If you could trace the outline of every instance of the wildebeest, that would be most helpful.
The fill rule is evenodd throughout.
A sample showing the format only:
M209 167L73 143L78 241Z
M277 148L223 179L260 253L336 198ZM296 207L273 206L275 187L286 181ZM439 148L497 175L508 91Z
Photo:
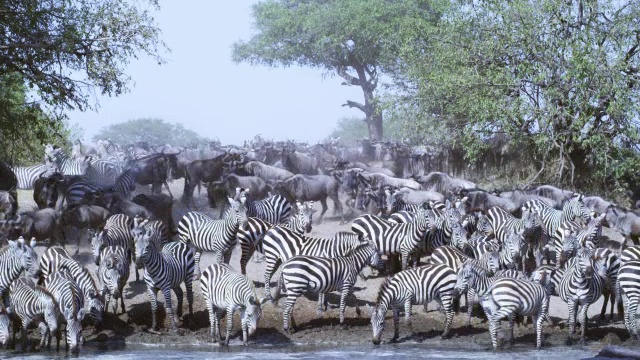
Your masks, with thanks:
M573 192L557 188L551 185L541 185L536 188L531 190L527 190L526 193L531 194L542 196L554 200L558 204L562 203L564 199L574 194Z
M482 190L465 190L460 193L467 197L467 208L473 210L487 210L494 206L497 206L515 215L521 210L514 202L509 199L503 198L492 194Z
M218 181L224 173L225 169L226 169L232 172L238 164L242 162L243 158L242 154L231 154L225 153L212 159L202 160L197 160L190 163L186 166L185 175L184 190L182 200L185 202L192 202L195 186L203 182L207 183L208 182Z
M158 154L153 154L134 160L131 165L131 169L134 169L136 183L140 185L151 185L151 192L155 194L161 193L162 186L164 184L171 197L172 195L168 185L168 180L171 180L171 173L173 168L177 167L177 159L176 154L168 154L160 153Z
M470 181L458 178L454 178L445 173L439 172L432 172L416 179L421 185L424 190L429 190L436 191L442 194L447 194L452 193L457 194L466 189L473 189L477 187L476 184Z
M597 214L601 214L605 213L611 204L611 202L605 200L598 196L591 196L583 198L583 201L586 207Z
M172 198L164 194L154 194L150 195L140 194L132 199L132 202L146 208L152 215L148 220L160 220L166 225L170 232L174 233L176 231L172 214L173 206L173 202Z
M61 209L62 203L64 199L65 177L60 173L54 173L49 176L41 176L34 182L33 198L39 209L43 209L48 207Z
M513 190L511 191L503 191L498 194L499 197L511 200L518 208L522 207L525 203L531 200L538 200L543 202L553 208L558 204L552 199L538 195L532 194L527 194L521 190Z
M97 229L102 227L111 213L106 209L100 206L92 205L78 205L66 210L62 214L62 218L61 225L64 227L71 227L76 229L76 231L87 229ZM77 233L77 242L76 255L79 251L80 241L81 237Z
M100 206L105 208L114 214L121 213L125 214L133 218L138 217L146 219L150 219L155 216L150 210L145 207L123 197L121 194L113 192L107 192L105 193L98 193L94 194L91 204Z
M314 175L319 174L319 164L317 158L313 155L301 153L291 149L283 148L281 154L281 161L284 168L289 171L295 174L299 174Z
M640 218L632 212L624 210L611 204L606 211L606 220L610 227L616 229L627 239L631 239L634 245L640 245Z
M405 187L412 189L419 190L421 189L421 185L417 182L415 180L392 177L379 173L358 172L358 177L368 184L374 187L387 186L398 188Z
M226 200L227 196L235 196L236 192L236 189L247 189L254 200L260 200L268 197L269 193L273 188L262 179L255 176L239 176L234 174L230 174L223 177L221 181L217 181L210 183L207 187L207 193L209 204L213 209L220 205L220 218L226 208L227 201Z
M16 197L12 194L16 191L8 191L0 190L0 219L10 219L15 217L18 206Z
M444 202L445 198L441 193L435 191L427 190L417 190L409 188L404 187L396 190L392 192L392 196L394 200L398 199L408 204L416 204L420 205L427 202L432 201L437 201Z
M331 198L334 204L334 212L339 212L341 217L341 223L344 223L344 213L338 196L339 184L337 180L331 176L325 175L301 175L299 174L277 184L274 190L286 198L289 202L294 203L298 201L304 202L309 201L321 201L322 209L318 222L321 222L323 216L327 210L327 197Z
M272 182L285 180L293 176L294 174L287 170L273 166L269 165L256 161L249 161L243 166L246 171L250 174L258 177L268 182Z
M13 170L4 162L0 161L0 190L4 190L6 191L17 188L17 178Z
M62 231L62 219L60 211L49 208L28 212L24 212L19 215L14 225L19 228L22 236L26 238L30 238L35 237L37 241L49 240L50 244L58 243L64 245L64 235Z

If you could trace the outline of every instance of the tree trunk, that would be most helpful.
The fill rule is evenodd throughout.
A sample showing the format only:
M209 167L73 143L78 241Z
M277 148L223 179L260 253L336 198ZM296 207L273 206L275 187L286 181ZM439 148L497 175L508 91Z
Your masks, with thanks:
M382 114L375 114L375 111L373 115L367 116L367 122L369 134L369 138L373 140L382 140L383 136Z

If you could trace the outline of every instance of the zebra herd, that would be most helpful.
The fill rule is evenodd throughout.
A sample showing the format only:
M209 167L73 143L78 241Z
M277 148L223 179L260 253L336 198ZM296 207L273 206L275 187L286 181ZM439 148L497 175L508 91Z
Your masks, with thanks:
M250 190L239 188L225 199L228 206L220 219L213 219L202 212L188 211L180 220L175 233L162 221L114 212L91 236L92 253L98 267L93 275L60 246L50 246L38 260L34 250L35 241L13 240L0 253L0 291L9 295L0 311L0 339L5 345L18 325L26 347L26 329L35 320L42 336L39 346L46 346L55 335L59 346L64 328L67 347L76 352L82 342L82 324L86 314L94 324L102 323L105 312L128 311L123 297L131 269L141 269L151 305L151 332L159 331L157 293L161 291L172 334L178 331L185 293L189 315L193 315L194 299L193 280L200 279L200 293L207 307L213 341L229 342L234 312L240 311L243 344L255 334L265 302L286 298L282 312L283 330L295 332L294 305L299 297L309 293L318 294L318 315L327 310L326 293L340 291L339 323L344 326L347 301L353 300L358 316L362 312L353 292L357 279L367 265L380 274L387 272L370 312L373 344L381 343L387 310L392 311L394 330L392 341L399 339L399 320L402 312L411 331L413 305L437 301L445 315L443 339L449 336L460 297L465 294L469 325L477 302L488 319L493 348L497 348L501 319L509 321L509 339L513 339L514 324L521 316L530 316L535 326L537 348L543 346L542 324L549 319L550 296L556 296L567 305L569 332L574 333L577 321L581 324L580 340L585 341L588 308L603 295L613 304L623 304L625 325L632 336L638 338L636 314L640 297L640 245L615 249L601 234L608 212L596 213L586 206L582 195L569 194L555 207L540 198L529 199L514 209L495 206L480 210L469 192L412 203L400 201L397 190L387 185L373 196L371 188L360 194L380 205L372 211L351 221L351 232L340 231L327 238L308 236L313 227L314 204L310 201L293 203L278 194L255 200ZM265 257L264 294L261 298L247 273L256 274L248 262L253 255ZM51 147L52 161L67 171L73 171L68 160ZM240 247L239 273L229 264L233 250ZM215 263L201 269L202 252L212 253ZM127 192L129 180L116 180L117 191ZM221 316L226 312L226 338L222 341ZM275 297L271 293L272 279L278 283ZM171 291L177 298L175 315ZM127 179L126 170L118 179Z

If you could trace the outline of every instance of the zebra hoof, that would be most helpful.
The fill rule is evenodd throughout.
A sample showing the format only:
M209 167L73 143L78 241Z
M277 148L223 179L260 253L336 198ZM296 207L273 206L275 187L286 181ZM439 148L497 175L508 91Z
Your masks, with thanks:
M343 330L347 330L348 328L349 327L345 324L343 323L339 325L340 329Z

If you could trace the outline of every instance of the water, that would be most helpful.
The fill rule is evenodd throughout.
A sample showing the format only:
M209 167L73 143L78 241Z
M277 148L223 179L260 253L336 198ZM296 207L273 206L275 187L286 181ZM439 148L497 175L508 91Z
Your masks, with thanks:
M564 359L582 359L595 356L598 351L590 349L564 348L550 348L537 351L530 348L525 349L494 352L490 351L463 351L447 349L434 349L426 345L388 345L377 347L367 345L341 346L339 349L313 346L293 346L281 347L263 346L246 348L241 346L225 347L212 346L210 350L180 348L162 349L155 347L129 346L123 349L104 351L84 348L79 357L85 359L118 360L151 360L178 359L182 360L199 359L222 359L226 360L249 359L263 360L334 359L347 359L351 360L407 358L412 359L468 359L479 360L502 359L542 359L547 360ZM40 359L63 358L65 353L47 352L32 354L0 353L0 358L21 359L28 359L33 360Z

